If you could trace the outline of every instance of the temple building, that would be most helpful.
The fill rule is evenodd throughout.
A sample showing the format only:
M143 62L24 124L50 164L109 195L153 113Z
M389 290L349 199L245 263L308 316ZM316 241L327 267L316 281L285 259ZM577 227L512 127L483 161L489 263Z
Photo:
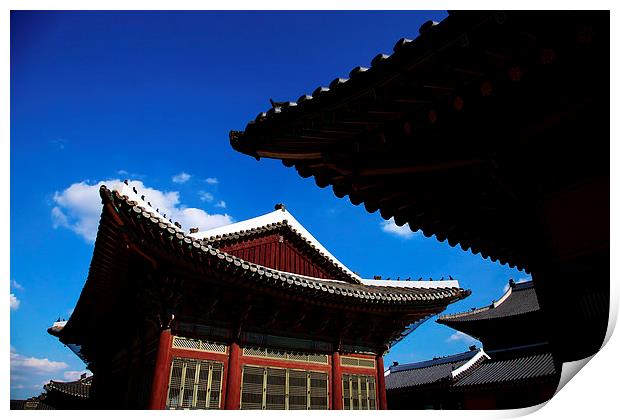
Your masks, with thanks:
M610 172L610 38L609 11L451 11L442 22L425 22L414 39L400 38L389 54L380 53L363 63L351 63L352 70L290 101L271 101L271 107L246 124L244 131L230 131L231 147L252 157L278 159L304 177L313 177L318 187L332 187L334 194L394 222L476 254L531 273L543 315L551 327L550 345L557 359L566 362L590 357L600 349L607 331L609 314Z
M387 409L382 355L395 343L450 304L471 294L455 281L397 281L364 279L341 263L306 230L282 204L269 214L204 232L194 228L186 230L151 205L148 199L127 182L118 189L100 188L103 209L88 277L69 321L56 323L48 331L82 358L93 375L88 394L92 408L217 409Z
M528 407L548 401L556 392L562 368L552 354L548 339L549 329L541 313L532 281L516 284L511 280L507 291L501 298L488 306L457 314L440 316L436 321L478 339L483 343L483 349L476 349L474 345L466 352L421 362L390 366L385 377L388 403L391 409L500 409Z

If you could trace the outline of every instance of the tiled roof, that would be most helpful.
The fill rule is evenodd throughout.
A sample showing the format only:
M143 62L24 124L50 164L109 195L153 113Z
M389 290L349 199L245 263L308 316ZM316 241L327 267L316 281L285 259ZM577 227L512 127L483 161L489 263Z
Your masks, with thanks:
M476 368L471 370L471 373L464 375L453 384L454 387L460 387L504 384L543 378L555 375L557 374L555 367L553 357L550 353L542 353L522 357L496 361L490 360L481 364Z
M373 212L379 210L382 217L448 243L529 272L544 234L537 225L536 199L516 210L513 191L530 191L537 197L547 190L544 165L531 167L542 175L519 176L520 163L529 155L522 142L533 135L528 129L546 113L555 116L557 127L588 129L598 115L606 115L608 89L591 90L591 80L606 79L609 24L607 14L577 11L452 11L439 25L429 21L419 28L419 35L397 41L391 54L379 54L328 84L291 101L273 102L271 108L258 114L242 131L231 131L229 137L232 148L255 158L277 158L304 178L313 177L320 188L330 186L337 197L348 196L351 202ZM554 185L572 182L576 175L569 169L580 163L580 147L573 148L570 163L555 168ZM605 176L605 162L583 159L593 164L582 169L583 180ZM605 142L593 142L582 150L589 156L604 156ZM553 156L555 144L547 141L538 156ZM492 140L511 126L524 129L510 132L503 143ZM573 94L562 97L566 85L571 85ZM592 105L600 106L590 113L580 112ZM498 181L497 168L507 173ZM452 206L457 196L463 205Z
M433 384L439 384L451 380L451 375L453 370L463 365L477 354L478 350L472 350L467 352L421 362L405 364L392 367L389 369L390 373L385 377L386 389L392 389L407 388L421 386L427 386Z
M44 387L46 391L57 391L69 395L76 397L85 399L89 397L90 392L90 388L92 384L92 374L91 376L75 381L69 382L65 382L51 381L47 384Z
M154 213L148 211L138 203L102 185L100 191L103 202L112 204L116 213L115 218L121 213L128 223L138 227L140 236L155 238L158 243L167 243L168 252L182 254L184 258L190 258L201 263L222 268L234 274L234 278L244 281L246 285L254 283L258 286L281 289L294 293L302 293L308 297L323 300L328 300L361 305L388 305L402 308L432 306L444 306L468 296L472 292L456 287L419 288L413 287L376 286L346 283L342 281L322 279L282 272L251 263L223 252L188 235L178 227ZM97 266L94 254L92 266Z
M31 398L27 400L10 400L10 410L54 410L55 408L43 402L35 397L36 398Z
M265 125L274 120L281 120L291 115L298 115L304 112L310 112L318 106L324 106L339 101L351 94L368 87L379 78L384 77L410 55L421 52L429 48L438 39L432 39L432 35L443 38L443 33L434 29L438 26L438 22L426 21L419 29L419 36L415 39L401 38L395 43L392 54L378 53L370 62L368 67L357 66L350 71L347 77L338 77L331 81L328 86L319 86L310 94L303 94L295 101L271 102L271 108L264 112L260 112L255 118L247 123L245 130L248 131L259 125ZM238 131L230 131L230 142L236 150L244 150L244 145L240 141L245 133ZM268 157L267 153L262 155Z
M522 283L512 284L504 295L497 301L488 306L461 313L440 316L437 320L438 323L447 324L472 321L486 320L509 317L533 312L539 310L539 305L533 283L532 281Z
M452 388L479 387L488 385L493 386L504 384L513 384L521 382L551 377L557 375L553 358L551 354L546 352L526 355L500 360L494 360L480 351L475 350L468 352L442 358L398 366L390 368L390 374L385 377L387 390L404 388L425 387L432 387L440 385L450 386ZM463 366L471 361L475 361L469 366ZM476 358L481 354L485 357Z

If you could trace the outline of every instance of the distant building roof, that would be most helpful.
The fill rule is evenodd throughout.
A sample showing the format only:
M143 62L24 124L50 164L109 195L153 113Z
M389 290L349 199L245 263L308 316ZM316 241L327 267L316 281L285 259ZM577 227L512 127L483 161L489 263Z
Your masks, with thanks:
M509 317L537 311L540 309L532 280L524 283L512 283L504 295L498 301L493 303L488 306L461 313L440 316L437 320L438 323L453 326L457 323L473 321L493 319Z
M518 356L512 356L506 359L494 360L481 349L436 359L392 367L385 378L387 390L421 387L430 388L442 385L452 388L481 387L488 385L496 386L504 384L515 384L538 379L547 379L560 373L556 371L553 355L547 352L541 352Z
M90 396L90 389L92 384L92 380L93 376L91 376L80 378L79 380L68 382L50 381L48 384L44 385L44 389L48 392L56 391L67 395L79 398L86 399Z
M453 387L459 387L493 385L492 386L549 377L557 374L552 353L540 353L532 355L504 360L495 361L491 360L483 362L469 373L458 379L453 385Z
M26 400L16 400L10 399L10 410L54 410L55 408L43 402L37 397L33 397Z
M389 374L385 377L386 385L386 389L406 388L436 384L449 381L454 370L462 366L474 357L480 350L472 350L467 352L420 362L405 364L392 367L389 370Z

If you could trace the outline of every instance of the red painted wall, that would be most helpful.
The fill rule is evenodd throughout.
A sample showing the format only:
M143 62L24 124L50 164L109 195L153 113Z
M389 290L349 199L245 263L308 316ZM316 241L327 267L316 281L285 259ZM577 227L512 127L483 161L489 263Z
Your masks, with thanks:
M329 275L326 271L314 263L311 259L284 237L278 234L275 234L243 242L232 245L222 246L221 250L250 262L283 271L319 278L333 278L333 275Z

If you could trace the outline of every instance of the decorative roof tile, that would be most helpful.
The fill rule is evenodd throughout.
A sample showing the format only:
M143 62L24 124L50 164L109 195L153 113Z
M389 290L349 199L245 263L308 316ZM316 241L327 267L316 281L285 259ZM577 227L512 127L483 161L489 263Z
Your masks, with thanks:
M67 382L51 381L48 384L44 385L44 389L49 392L52 391L56 391L79 398L87 399L90 394L90 390L92 383L92 375L88 377L82 378L76 381Z

